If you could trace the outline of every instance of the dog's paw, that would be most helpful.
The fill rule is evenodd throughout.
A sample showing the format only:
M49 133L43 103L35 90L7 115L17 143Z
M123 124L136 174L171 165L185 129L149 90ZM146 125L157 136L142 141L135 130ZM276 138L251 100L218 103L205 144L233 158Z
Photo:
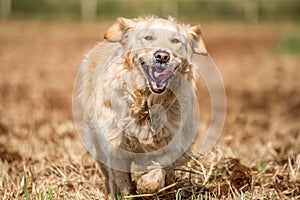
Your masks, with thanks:
M154 193L158 191L160 189L164 187L165 183L165 176L166 174L164 169L160 168L155 168L144 174L138 179L137 184L137 190L139 194L148 193Z

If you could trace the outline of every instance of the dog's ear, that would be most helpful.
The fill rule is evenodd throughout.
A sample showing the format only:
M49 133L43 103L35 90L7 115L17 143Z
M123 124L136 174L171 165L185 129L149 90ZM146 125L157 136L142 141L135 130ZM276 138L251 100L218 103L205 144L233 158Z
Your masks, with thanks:
M200 27L200 25L196 25L198 26L194 26L190 27L189 31L188 32L189 36L192 40L192 44L193 52L197 54L204 55L208 55L205 43L204 43Z
M120 42L123 38L124 32L131 28L135 25L135 22L133 20L124 18L118 18L116 22L108 29L104 36L104 40L105 39L111 42Z

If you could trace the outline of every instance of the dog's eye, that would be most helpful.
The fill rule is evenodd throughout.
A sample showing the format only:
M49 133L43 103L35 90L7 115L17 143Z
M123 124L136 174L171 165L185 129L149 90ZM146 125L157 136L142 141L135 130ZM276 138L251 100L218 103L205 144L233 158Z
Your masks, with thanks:
M144 39L149 41L154 39L153 38L153 37L149 35L147 36L145 36Z
M181 42L180 41L180 40L176 38L172 38L174 39L171 39L171 42L176 44L177 43Z

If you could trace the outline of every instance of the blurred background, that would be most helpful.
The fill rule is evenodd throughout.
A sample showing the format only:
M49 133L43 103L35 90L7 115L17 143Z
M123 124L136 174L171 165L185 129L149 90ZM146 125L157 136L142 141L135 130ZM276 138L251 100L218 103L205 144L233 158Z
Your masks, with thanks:
M34 199L77 199L99 199L102 195L102 182L98 166L86 151L79 138L73 124L72 109L72 90L77 71L84 56L97 42L101 41L105 32L118 16L129 18L148 15L156 15L162 17L173 15L182 23L201 24L205 41L210 54L216 63L222 75L227 93L227 116L220 142L209 156L201 160L202 166L198 171L213 169L210 179L200 174L198 178L198 185L204 183L209 193L218 195L232 195L232 190L228 191L228 187L241 188L245 194L272 199L297 199L300 195L300 81L300 0L121 0L0 0L0 197L7 199L23 199L27 197ZM200 80L198 97L201 111L200 131L205 131L210 117L210 100L204 84ZM228 162L233 160L244 164L240 171L243 176L236 179L232 175ZM239 185L244 180L250 187ZM252 174L250 183L248 171Z
M152 1L148 0L67 0L63 1L57 0L28 0L24 1L16 0L1 0L1 16L5 18L39 19L54 20L66 19L75 20L87 20L108 19L115 18L119 16L135 17L147 14L153 14L161 16L171 15L178 16L182 19L195 19L200 18L203 20L217 20L260 21L269 20L273 21L282 20L300 21L300 4L299 0L247 0L229 0L225 1L219 0L156 0Z

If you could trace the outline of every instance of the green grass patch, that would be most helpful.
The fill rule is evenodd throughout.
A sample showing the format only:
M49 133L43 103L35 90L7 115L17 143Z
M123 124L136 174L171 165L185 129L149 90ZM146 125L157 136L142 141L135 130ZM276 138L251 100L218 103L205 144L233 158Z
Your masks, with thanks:
M261 171L265 170L265 169L267 165L265 162L259 162L258 165L258 170Z
M53 193L51 188L49 186L48 188L48 200L53 200Z
M28 186L27 185L26 171L24 171L24 189L25 199L28 200L29 198Z
M297 54L299 54L300 52L300 35L298 34L290 34L286 36L285 36L280 40L278 45L277 48L278 49L280 53Z
M54 198L52 189L48 185L48 189L45 194L43 191L42 193L31 194L30 196L31 196L29 199L29 194L27 178L26 173L26 171L24 170L23 187L25 198L27 200L53 200Z

